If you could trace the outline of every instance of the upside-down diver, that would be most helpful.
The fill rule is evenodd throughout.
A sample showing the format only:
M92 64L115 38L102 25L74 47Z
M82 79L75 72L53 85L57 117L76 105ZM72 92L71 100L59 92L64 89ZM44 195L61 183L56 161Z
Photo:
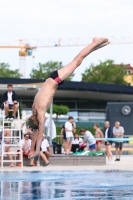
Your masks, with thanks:
M91 44L90 44L82 50L81 51L71 62L64 67L59 70L52 72L46 80L36 95L33 102L32 109L33 113L28 120L29 128L33 129L32 140L30 155L30 157L38 157L39 151L40 151L40 147L42 142L44 127L45 114L52 101L58 85L63 84L63 81L72 74L77 67L82 63L83 59L87 56L92 52L109 44L109 40L106 38L94 38ZM36 151L34 154L34 147L36 143Z

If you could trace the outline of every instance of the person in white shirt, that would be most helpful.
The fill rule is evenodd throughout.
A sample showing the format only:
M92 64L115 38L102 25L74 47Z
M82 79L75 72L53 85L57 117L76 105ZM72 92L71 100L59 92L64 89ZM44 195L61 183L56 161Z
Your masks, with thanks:
M96 149L96 141L94 137L91 132L83 128L81 128L80 131L80 133L84 135L85 142L86 141L87 141L89 145L88 149L91 151L95 151Z
M43 133L43 138L41 146L41 151L42 149L43 155L44 153L46 157L48 160L51 155L50 152L50 148L48 147L50 147L49 143L47 139L45 139L45 135Z
M115 138L123 138L124 133L124 129L121 125L120 127L120 122L116 121L115 124L115 126L113 128L113 134ZM114 161L120 161L120 157L122 153L123 141L121 140L119 140L115 142L116 154L116 160Z
M7 91L2 95L1 100L2 104L2 108L6 109L5 110L6 120L13 121L14 117L15 116L17 111L18 111L18 98L17 94L13 91L13 86L12 84L8 84L7 87ZM11 118L9 118L9 109L12 109L13 110ZM4 106L5 103L5 108Z
M65 124L66 138L66 148L67 150L66 154L70 154L72 145L73 135L73 131L74 129L72 124L73 120L73 117L71 116L69 116L68 120Z
M19 141L19 146L23 147L22 148L22 153L23 157L27 157L28 159L28 155L30 152L31 144L31 140L29 138L29 134L25 134L24 137L25 138ZM18 165L18 167L21 167L21 163L19 161ZM19 153L19 160L21 159L21 155ZM18 148L18 152L20 152L20 148Z
M74 152L76 152L77 148L78 150L80 146L79 146L81 142L82 144L83 139L82 141L82 137L81 139L77 133L76 134L75 132L74 137L72 141L72 147L71 151Z

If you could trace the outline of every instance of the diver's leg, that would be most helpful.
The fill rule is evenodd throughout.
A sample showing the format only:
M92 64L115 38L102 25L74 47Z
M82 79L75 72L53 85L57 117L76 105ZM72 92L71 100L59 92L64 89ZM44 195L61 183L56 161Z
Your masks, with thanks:
M34 152L36 141L37 143L38 131L37 130L33 130L32 136L32 140L31 145L29 156L30 157L34 156Z
M87 56L93 51L106 45L110 43L109 42L107 38L94 38L91 44L90 44L82 50L81 51L73 60L72 62L71 62L67 65L59 70L58 71L59 77L62 81L63 80L70 76L78 66L82 63L83 59Z

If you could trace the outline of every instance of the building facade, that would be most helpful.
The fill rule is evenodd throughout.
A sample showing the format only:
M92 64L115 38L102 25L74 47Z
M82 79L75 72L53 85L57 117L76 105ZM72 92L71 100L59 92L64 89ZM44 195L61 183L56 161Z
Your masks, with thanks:
M77 121L96 122L103 122L105 119L106 107L108 102L132 102L133 100L133 90L132 86L113 85L109 84L105 84L91 83L83 82L65 81L64 84L59 86L56 92L55 96L53 100L53 103L59 105L67 105L69 108L70 112L67 114L72 115L73 115ZM22 104L23 108L27 114L27 116L31 114L31 109L34 97L42 85L44 81L44 80L31 79L1 78L0 83L0 95L6 91L6 88L8 83L12 83L14 87L14 89L18 95L19 97L19 102ZM63 120L63 117L64 117L66 121L66 116L61 116L58 120Z

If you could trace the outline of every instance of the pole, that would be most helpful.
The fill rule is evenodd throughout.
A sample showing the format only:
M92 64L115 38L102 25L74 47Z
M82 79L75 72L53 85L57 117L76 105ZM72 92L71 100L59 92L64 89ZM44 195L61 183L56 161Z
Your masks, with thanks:
M52 120L53 106L53 101L50 106L50 146L52 146Z

